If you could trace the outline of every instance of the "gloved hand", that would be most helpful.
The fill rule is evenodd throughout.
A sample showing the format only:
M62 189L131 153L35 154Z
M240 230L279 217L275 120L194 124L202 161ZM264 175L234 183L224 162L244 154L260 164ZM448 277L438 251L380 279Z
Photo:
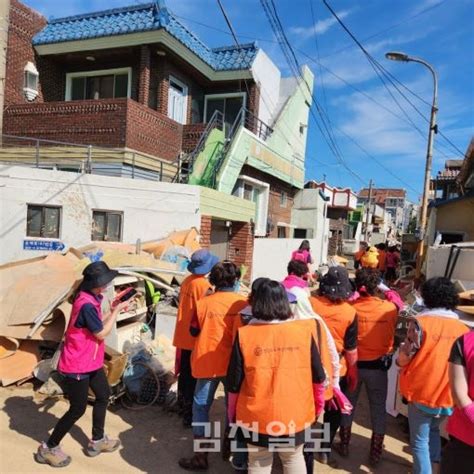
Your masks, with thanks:
M468 419L473 426L474 426L474 402L471 402L470 404L466 406L461 409L463 413Z
M340 389L334 388L334 396L333 400L334 400L338 410L343 414L350 415L353 409L353 408L352 404L350 402Z
M356 390L358 383L358 371L357 366L355 363L354 365L348 366L347 371L346 378L347 376L348 390L349 392L353 392Z
M313 391L315 407L316 417L317 419L323 411L325 403L324 396L325 388L324 383L313 383Z

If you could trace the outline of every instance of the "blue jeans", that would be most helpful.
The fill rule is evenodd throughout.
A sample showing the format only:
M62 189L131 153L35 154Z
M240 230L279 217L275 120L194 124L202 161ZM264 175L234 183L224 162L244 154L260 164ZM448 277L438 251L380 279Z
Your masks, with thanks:
M209 423L209 413L214 399L215 393L219 384L220 383L225 381L224 377L221 378L197 379L194 393L193 410L193 435L198 438L211 437L211 433L209 431L210 427L206 430L204 425L194 426L194 423ZM227 392L226 393L226 399L225 408L227 413ZM225 420L226 420L224 429L227 425L227 415L226 413Z
M408 416L410 431L410 443L412 451L414 464L413 474L432 474L431 463L439 463L441 458L441 448L440 425L445 416L435 416L423 411L416 407L413 403L409 403L408 408Z

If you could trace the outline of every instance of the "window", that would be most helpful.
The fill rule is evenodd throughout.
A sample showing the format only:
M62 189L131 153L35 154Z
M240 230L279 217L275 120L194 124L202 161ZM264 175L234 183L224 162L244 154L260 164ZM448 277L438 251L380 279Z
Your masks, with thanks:
M67 74L66 87L66 100L93 100L111 98L117 98L130 97L131 89L131 68L123 68L121 69L115 69L96 71L73 73Z
M280 197L280 207L282 207L286 208L287 206L288 196L286 192L282 191L281 190Z
M233 93L229 94L223 94L205 95L205 121L206 123L210 121L215 111L218 110L224 115L224 125L226 133L229 133L242 107L245 106L246 97L246 93Z
M93 211L92 221L92 232L91 241L102 241L117 242L121 241L122 235L122 222L123 214L118 211Z
M27 237L33 237L58 239L60 234L60 220L61 208L54 206L33 205L27 204Z
M287 237L286 232L286 227L280 226L278 226L277 229L277 237L280 238L285 238Z
M304 239L309 238L308 235L308 231L307 229L297 228L295 229L294 230L294 236L292 236L296 239Z
M33 101L38 95L38 90L39 74L35 66L32 62L28 62L24 69L24 86L23 90L28 101Z
M267 235L268 201L269 203L269 186L268 184L246 176L242 175L237 181L232 193L233 195L255 203L256 207L254 223L255 221L255 235L260 237Z
M172 119L181 124L187 124L188 87L183 83L170 75L169 81L168 98L168 117Z

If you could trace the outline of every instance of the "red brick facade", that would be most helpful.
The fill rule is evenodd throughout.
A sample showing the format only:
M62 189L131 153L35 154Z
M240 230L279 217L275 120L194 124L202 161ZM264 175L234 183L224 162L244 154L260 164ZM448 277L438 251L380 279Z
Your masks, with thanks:
M229 260L233 261L238 266L246 266L248 270L245 280L250 280L251 276L253 256L253 250L254 238L251 224L244 222L237 222L233 221L231 229L231 234L229 242L228 255Z
M72 143L122 148L126 147L171 161L176 160L182 148L182 125L151 109L130 99L106 99L94 101L53 102L49 103L13 105L5 110L4 121L4 133L8 135L19 135Z
M253 247L254 239L252 227L250 223L233 221L230 229L229 242L227 254L227 258L235 263L239 267L243 265L248 269L244 279L246 282L250 281L251 277L253 254ZM200 243L203 248L210 248L211 244L212 216L201 216Z
M8 37L6 71L5 98L5 106L7 107L11 104L15 104L27 102L23 92L24 82L24 68L28 62L36 63L35 53L31 43L33 36L43 28L47 23L45 18L36 12L16 0L11 0ZM41 89L38 100L42 100Z
M197 145L207 124L199 123L197 124L183 125L183 136L182 147L184 152L189 153L193 151Z
M211 237L212 217L210 216L202 215L201 217L200 232L200 245L204 248L209 248L211 243Z

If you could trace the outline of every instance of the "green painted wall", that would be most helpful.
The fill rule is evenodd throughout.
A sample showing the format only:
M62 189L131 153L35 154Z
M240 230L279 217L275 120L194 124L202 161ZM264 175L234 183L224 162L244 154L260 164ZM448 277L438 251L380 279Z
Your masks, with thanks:
M250 222L250 220L255 218L255 203L205 187L200 187L200 211L201 215L208 215L219 219L246 222Z
M206 142L204 148L198 156L195 162L192 173L189 179L189 184L205 186L211 187L213 183L213 173L221 150L224 144L224 132L218 129L213 129L210 133Z
M238 131L221 169L218 175L218 189L226 193L232 192L244 163L274 176L300 189L304 187L305 161L309 109L312 99L307 87L304 83L300 83L288 98L274 124L272 135L265 141L258 139L246 129L242 128ZM314 77L309 68L303 67L302 74L310 89L312 90Z

